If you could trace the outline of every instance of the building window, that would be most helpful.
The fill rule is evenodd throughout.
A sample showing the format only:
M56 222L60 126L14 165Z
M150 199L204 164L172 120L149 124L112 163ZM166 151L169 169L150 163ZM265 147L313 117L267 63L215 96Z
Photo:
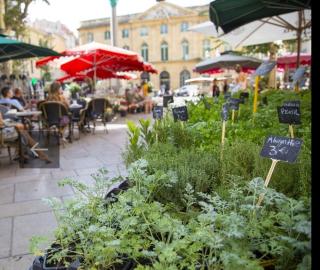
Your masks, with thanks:
M93 42L94 41L94 37L93 33L89 32L88 34L87 32L87 42Z
M141 27L140 30L140 36L147 36L148 34L148 28L146 27Z
M166 71L162 71L160 74L160 89L165 91L165 92L169 91L170 87L170 74Z
M111 36L110 31L105 31L104 35L104 39L107 40L111 39Z
M183 60L187 60L189 57L189 44L187 40L185 40L181 43L182 47L182 56Z
M142 43L141 50L141 54L144 60L144 61L148 61L148 46L145 42L143 45Z
M161 24L160 29L160 33L163 34L167 34L168 32L168 25L166 24Z
M189 27L189 26L188 22L182 22L181 25L181 32L187 32Z
M210 40L207 39L203 41L203 58L209 58L210 56L211 47Z
M122 38L128 38L129 36L129 30L127 29L123 29L122 32Z
M168 61L168 44L167 42L163 42L161 45L161 61Z
M187 70L183 70L180 74L180 87L184 86L185 85L185 81L191 78L190 72Z
M123 49L128 50L130 50L129 46L125 45L124 47L123 45Z

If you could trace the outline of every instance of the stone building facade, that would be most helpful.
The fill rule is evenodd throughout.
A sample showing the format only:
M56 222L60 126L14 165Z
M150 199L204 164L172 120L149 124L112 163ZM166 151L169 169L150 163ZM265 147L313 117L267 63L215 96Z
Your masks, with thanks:
M201 6L185 7L179 6L163 1L157 3L149 9L141 13L122 16L118 16L117 46L137 52L144 58L144 60L153 64L159 72L158 74L139 74L140 79L149 79L157 90L163 87L170 89L176 89L183 85L186 79L199 76L193 70L196 64L207 57L214 56L215 50L219 42L212 38L208 38L202 34L188 31L191 26L208 20L208 5ZM80 44L85 44L93 41L107 44L111 44L111 33L110 18L103 18L91 20L82 21L79 30L79 40Z

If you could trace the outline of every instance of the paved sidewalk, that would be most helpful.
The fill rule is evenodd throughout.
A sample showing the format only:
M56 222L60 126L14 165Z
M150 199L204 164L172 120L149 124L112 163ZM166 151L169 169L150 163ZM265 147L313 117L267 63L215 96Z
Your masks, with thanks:
M44 235L51 236L53 230L56 226L56 220L50 208L43 203L42 198L52 197L52 196L60 198L61 200L73 194L73 190L69 187L58 187L58 181L66 177L71 177L86 183L90 183L92 179L90 175L103 167L108 169L110 177L120 175L125 176L126 172L125 167L122 161L121 154L125 147L127 139L126 119L136 121L140 118L152 117L142 114L130 115L126 118L119 118L107 125L109 131L108 135L102 130L97 127L95 135L91 134L81 135L80 140L76 140L71 144L67 144L65 148L60 148L60 169L19 169L17 162L9 165L9 158L5 155L7 150L3 149L0 158L0 270L21 270L28 269L35 257L29 253L29 240L34 235Z

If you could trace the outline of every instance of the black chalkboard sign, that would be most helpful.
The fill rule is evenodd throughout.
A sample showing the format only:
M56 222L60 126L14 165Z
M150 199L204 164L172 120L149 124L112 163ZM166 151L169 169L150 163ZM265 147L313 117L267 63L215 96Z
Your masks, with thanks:
M263 157L271 158L272 159L279 160L292 163L295 162L301 148L301 146L303 142L301 139L291 138L271 135L266 138L266 139L263 147L260 154Z
M262 104L267 106L268 104L268 100L266 96L262 98Z
M300 115L300 109L299 107L283 106L278 106L277 108L278 112L278 116L280 124L281 123L290 124L301 124Z
M168 107L168 105L169 103L173 103L174 101L173 96L171 95L164 95L163 98L163 107L166 107L164 108Z
M239 110L239 105L241 101L240 99L234 98L230 98L229 101L229 106L231 110Z
M240 98L243 98L241 97L246 98L248 99L249 97L249 93L247 92L243 92L241 93L240 94Z
M283 106L292 107L300 108L300 100L293 100L291 101L285 101L283 104Z
M153 118L157 120L158 119L162 119L163 117L163 106L155 106L153 109Z
M276 63L275 61L266 61L262 63L256 70L254 74L254 76L264 76L270 73L274 67L275 67Z
M181 106L183 107L178 107L172 108L173 116L175 121L179 120L182 121L186 121L188 120L188 116L187 107L185 106Z
M224 94L224 99L227 100L230 98L231 98L231 94L232 93L228 92Z
M221 113L221 117L223 121L227 121L228 119L229 106L228 103L224 103L226 104L223 104Z

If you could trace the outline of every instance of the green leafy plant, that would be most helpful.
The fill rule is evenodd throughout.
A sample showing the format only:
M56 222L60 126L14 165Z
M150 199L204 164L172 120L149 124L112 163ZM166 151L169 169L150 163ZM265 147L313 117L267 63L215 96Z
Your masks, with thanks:
M70 179L63 180L62 185L71 184L77 195L62 205L55 200L51 204L57 213L59 223L55 233L55 244L60 247L51 256L51 260L62 261L66 265L71 261L81 258L81 269L123 269L128 262L136 269L263 269L264 265L272 265L280 269L290 269L296 267L310 266L310 211L307 202L295 200L264 186L262 178L256 178L246 184L235 183L223 198L216 192L207 193L197 192L188 183L182 196L187 208L182 212L177 212L169 202L162 203L154 199L159 187L166 185L171 186L175 184L175 176L158 171L149 174L147 160L140 159L131 165L128 172L131 185L128 190L108 199L104 195L118 179L108 179L105 170L94 176L94 185L88 186ZM263 203L259 208L255 205L261 192L266 193ZM72 245L74 252L69 252Z

